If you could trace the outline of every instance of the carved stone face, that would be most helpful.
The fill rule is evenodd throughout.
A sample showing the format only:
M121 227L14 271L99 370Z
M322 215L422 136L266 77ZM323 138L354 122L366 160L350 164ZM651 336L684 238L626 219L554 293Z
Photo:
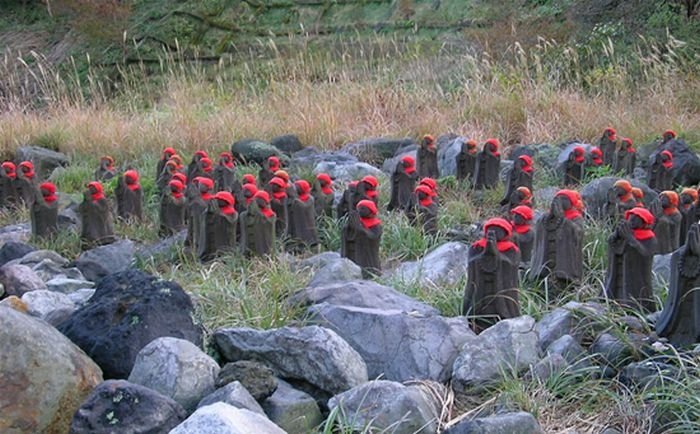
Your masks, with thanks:
M425 192L419 191L417 194L418 199L422 201L428 198L428 196Z
M280 186L276 184L271 184L271 190L275 193L283 191L283 188Z
M259 207L259 208L264 209L262 208L267 208L268 204L263 198L256 198L256 202Z
M632 229L640 229L644 227L644 223L640 217L636 215L632 215L629 220L629 224Z
M615 187L614 188L615 194L617 197L621 197L625 195L627 192L622 187L618 186L617 186Z
M371 216L372 215L371 211L367 208L363 206L358 208L358 213L361 217L366 218Z
M671 206L671 202L668 196L666 195L661 195L660 198L660 202L663 208L667 208Z
M668 155L664 154L658 154L657 160L661 162L667 162L669 159Z
M488 142L487 147L490 153L492 153L496 152L497 148L496 147L493 143L489 143ZM517 165L517 162L516 163Z
M208 187L203 183L198 183L198 189L200 193L204 193L209 191Z
M244 196L245 198L249 198L253 196L253 192L249 190L244 190Z
M177 186L173 185L170 186L171 192L175 193L179 192L179 190Z
M693 203L693 200L691 196L685 193L680 195L680 199L681 203L685 205L689 205Z
M220 199L217 199L218 206L223 208L224 207L225 207L229 204L225 201Z
M571 209L573 205L568 197L563 195L562 195L555 197L555 200L558 200L560 205L563 210L567 210Z
M524 217L519 214L514 214L514 216L513 220L516 225L523 225L527 223L527 222Z
M90 194L94 194L98 193L98 191L95 186L91 185L87 187Z
M506 238L507 235L505 230L502 228L497 226L493 226L489 228L488 232L489 234L493 233L497 241L501 241Z
M44 196L46 196L50 195L50 193L47 189L43 188L39 189L41 190L41 194Z

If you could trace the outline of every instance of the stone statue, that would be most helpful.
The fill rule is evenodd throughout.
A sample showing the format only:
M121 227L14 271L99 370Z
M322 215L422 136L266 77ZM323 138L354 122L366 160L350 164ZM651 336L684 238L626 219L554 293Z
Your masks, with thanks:
M274 176L268 184L270 198L270 205L276 216L276 237L281 238L286 237L289 225L288 210L288 206L287 183L281 178Z
M167 163L172 157L176 155L175 149L171 147L167 147L163 149L160 159L158 161L156 171L156 180L160 177Z
M16 191L16 194L20 201L27 206L31 206L35 196L37 185L38 185L33 163L29 161L24 161L19 164L16 178L14 183Z
M349 214L350 210L354 210L354 200L357 196L357 187L359 183L358 181L351 181L348 185L344 191L340 201L339 202L336 209L336 216L338 220L345 218Z
M258 177L261 186L267 186L274 176L276 171L280 170L280 161L278 157L274 156L270 156L263 165L259 172Z
M313 187L312 192L314 199L316 211L316 215L318 216L333 217L333 206L335 197L333 187L332 181L329 175L325 173L320 173L316 175L316 180Z
M411 204L411 200L417 179L417 173L415 167L415 162L413 158L409 156L405 156L397 163L396 168L391 177L391 197L387 208L389 211L398 210L406 210Z
M504 205L502 209L503 213L507 214L514 208L518 206L526 206L532 208L534 205L533 197L530 188L522 186L517 188L511 193L509 202Z
M319 238L316 226L316 222L315 201L311 194L311 185L305 180L299 180L294 183L296 190L295 196L291 201L289 208L289 232L290 236L298 248L305 247L316 247L319 243Z
M186 200L184 196L185 185L180 180L172 179L169 183L168 190L161 195L160 216L160 227L159 234L162 236L171 236L185 229L185 214L187 207Z
M241 189L241 194L240 199L236 199L236 204L237 210L240 214L247 209L250 204L254 201L254 198L258 190L255 184L244 184Z
M498 183L500 167L500 154L498 150L500 145L499 139L488 139L485 144L483 150L478 154L474 178L474 188L478 190L495 187L494 186Z
M426 235L435 236L438 230L438 205L433 199L435 193L427 185L418 185L414 190L415 199L411 201L411 205L408 205L405 209L408 218L414 226L420 227Z
M671 152L667 150L665 150L655 155L654 161L650 165L648 171L648 184L650 188L658 192L671 190L673 186L673 176L672 172L673 166L673 156Z
M114 232L112 211L108 199L105 197L103 187L100 182L95 181L89 183L83 197L83 200L79 207L79 213L81 217L82 224L81 237L81 243L84 248L88 248L111 243L116 240Z
M673 253L670 266L671 274L668 295L662 312L655 325L657 334L662 337L666 337L675 346L684 347L700 343L700 291L697 290L700 286L700 226L696 223L689 228L684 246Z
M236 176L234 159L230 152L221 152L218 163L214 170L214 174L213 176L215 183L215 187L217 191L225 191L233 193L241 188L237 181Z
M379 253L382 233L382 225L381 221L377 216L378 211L376 205L372 200L364 199L358 203L355 211L349 213L349 217L342 233L344 250L341 254L351 260L362 268L362 273L364 278L368 278L372 276L379 275L381 271L381 265Z
M17 202L17 193L15 187L15 181L17 177L16 172L16 167L14 163L7 161L0 164L0 206L4 208L10 206L14 206Z
M616 132L614 128L606 128L603 135L599 141L598 147L602 153L602 159L604 164L611 166L613 165L614 158L617 147L617 139Z
M631 192L635 201L636 201L635 206L638 207L642 207L642 208L646 207L644 201L644 193L642 189L640 188L632 187Z
M440 177L437 157L437 150L434 137L430 135L425 135L417 151L416 163L417 165L418 176L422 178L427 177L437 179Z
M512 203L512 197L514 193L518 188L523 187L527 188L529 192L532 191L533 177L533 161L531 157L527 155L520 155L514 163L513 168L509 174L505 196L500 203L503 207Z
M680 243L682 244L685 240L688 231L693 224L698 223L699 218L697 205L699 196L697 190L693 188L684 188L680 195L680 202L679 211L681 212L682 218L680 232Z
M211 260L223 254L235 252L236 246L238 218L238 214L235 209L235 200L232 194L226 191L222 191L215 194L212 200L208 200L206 212L204 217L205 223L201 228L202 232L200 235L202 242L198 243L197 256L203 261Z
M655 219L651 212L644 208L634 208L627 211L624 216L608 239L608 266L605 284L605 296L610 299L615 300L623 306L640 308L646 312L655 312L655 304L653 295L652 272L653 259L658 246L656 237L652 229Z
M186 174L187 178L191 182L197 177L202 176L200 160L204 158L208 158L207 152L202 150L197 150L194 154L192 159L188 166Z
M274 212L270 206L270 199L269 194L265 191L258 191L255 196L254 200L250 203L247 209L241 216L241 243L246 255L264 256L272 253L274 248L275 240L275 221L276 217Z
M163 166L161 173L158 177L156 183L159 192L164 193L167 189L169 184L173 177L176 173L180 173L179 168L177 162L173 160L168 160Z
M663 191L659 196L652 208L656 221L654 229L658 243L658 254L666 254L675 251L680 246L680 232L682 221L682 215L678 209L679 201L679 197L677 193L673 191Z
M58 211L59 207L58 200L56 193L56 188L54 184L50 182L40 184L38 194L32 204L31 211L31 217L32 233L35 238L46 238L52 236L58 232Z
M616 220L623 217L626 212L636 207L636 202L637 202L632 193L632 186L629 181L623 179L615 182L613 186L608 193L608 199L605 208L605 213L607 217L613 220Z
M141 186L139 182L139 175L137 171L133 170L127 170L118 180L115 192L117 203L118 217L124 220L129 220L134 219L139 220L143 220L143 194Z
M116 170L114 166L114 159L110 156L103 156L100 160L99 166L94 175L94 179L98 181L107 181L113 179L116 175Z
M621 147L617 150L615 159L614 170L617 173L621 173L625 176L633 176L636 163L636 149L634 148L632 140L628 138L621 138Z
M244 174L242 178L242 185L251 184L257 187L258 186L256 177L254 175L250 174Z
M423 178L419 180L419 185L423 185L429 188L430 189L433 200L437 202L438 194L438 185L436 181L432 178Z
M477 141L471 140L462 143L461 152L456 156L457 164L457 171L456 176L458 180L467 180L473 183L473 178L475 173L478 149L477 151Z
M596 169L603 166L604 161L603 160L603 154L600 149L596 147L592 147L590 150L590 160L587 166L588 171Z
M584 232L583 227L583 218L581 213L582 203L579 193L571 190L559 190L552 202L550 211L539 219L536 225L532 262L532 270L533 276L543 279L548 278L552 279L555 288L560 290L572 283L581 279L583 270L583 257L582 252Z
M669 129L665 131L664 132L662 136L662 144L665 144L670 141L676 139L677 135L677 133L673 130Z
M513 236L513 240L520 250L521 256L521 261L528 264L531 260L534 241L534 231L532 228L532 221L535 215L529 206L519 205L510 210L511 221L514 233Z
M501 218L493 218L484 223L484 237L472 244L469 250L467 284L464 295L463 306L463 314L468 317L472 328L477 334L501 320L520 316L518 267L520 263L520 253L518 247L511 240L512 228L509 222Z
M188 230L186 243L191 247L193 252L196 254L200 251L200 247L204 241L203 236L205 231L206 219L205 219L209 201L213 199L214 195L214 182L210 178L202 177L198 177L193 180L191 185L195 188L196 194L189 198L187 211L188 223Z
M564 177L563 182L565 186L575 186L580 184L584 174L584 168L586 159L585 156L585 149L581 146L575 146L564 165Z
M379 183L376 177L370 175L363 177L357 185L356 193L353 201L353 205L352 209L355 209L356 205L362 200L368 200L372 201L376 204L378 204L379 193L378 190Z

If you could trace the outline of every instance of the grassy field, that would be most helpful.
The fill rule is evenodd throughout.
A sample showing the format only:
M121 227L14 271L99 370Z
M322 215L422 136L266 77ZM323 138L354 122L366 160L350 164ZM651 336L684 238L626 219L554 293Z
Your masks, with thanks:
M249 54L222 55L217 62L189 60L164 51L156 64L133 64L115 69L58 67L37 52L20 62L9 53L0 65L0 78L12 92L0 94L0 155L10 157L17 146L32 143L67 152L73 164L55 179L61 192L79 193L103 154L112 154L121 168L131 164L144 174L148 220L141 225L119 225L118 234L146 243L156 241L157 207L152 178L157 155L164 146L174 146L188 158L195 149L226 150L234 140L252 137L263 139L286 133L296 133L305 144L332 150L351 140L380 135L419 137L423 134L459 133L480 140L494 136L509 146L527 143L557 143L574 138L593 142L608 125L639 143L651 142L666 128L676 129L693 147L700 147L700 83L696 59L688 44L671 36L653 42L639 37L623 52L618 52L612 38L604 36L584 46L542 39L533 44L509 44L496 58L493 53L394 36L348 37L332 42L332 49L320 50L302 36L291 37L287 44L298 49L279 49L277 39L258 38ZM543 383L512 375L485 394L459 397L443 390L444 423L467 412L474 414L498 405L533 412L546 432L598 432L611 425L626 433L650 432L654 421L668 421L666 432L700 432L700 384L697 357L665 349L657 355L690 374L683 382L671 379L648 389L630 389L616 379L599 379L592 373L567 371ZM231 256L203 266L180 250L171 258L159 258L139 263L142 268L183 285L197 300L199 318L209 332L220 326L272 327L303 323L303 312L285 303L285 298L308 282L309 274L294 270L290 256L248 261ZM478 200L470 196L466 187L446 178L441 184L441 235L427 240L401 216L384 213L383 262L390 266L420 257L447 239L446 229L476 222L496 214L500 190ZM547 300L540 285L522 283L522 312L537 318L568 300L586 301L600 294L606 261L606 227L588 221L584 283L562 300ZM428 287L384 277L378 280L437 307L444 315L459 315L464 282L451 287ZM63 234L56 240L41 245L73 258L80 252L77 234ZM627 327L620 318L627 313L614 308L599 322L613 334L624 337ZM337 250L340 235L330 222L323 227L324 249ZM27 220L27 212L0 214L0 224ZM382 179L383 204L388 198L387 179ZM550 178L540 177L540 188ZM320 429L332 432L331 423Z

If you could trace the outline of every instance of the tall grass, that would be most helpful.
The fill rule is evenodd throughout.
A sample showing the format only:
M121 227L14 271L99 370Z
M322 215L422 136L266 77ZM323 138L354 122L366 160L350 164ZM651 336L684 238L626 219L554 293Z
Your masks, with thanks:
M380 37L343 40L326 50L311 46L301 36L289 43L307 49L281 50L271 41L260 40L258 49L221 59L218 63L193 62L164 51L157 62L107 67L95 65L91 59L77 59L66 65L54 65L39 53L6 53L0 64L0 108L0 149L7 152L20 144L35 141L49 142L69 153L118 151L131 156L154 151L167 144L188 150L225 145L243 137L267 137L290 132L298 134L305 143L329 149L359 137L379 135L416 135L451 131L476 137L499 136L507 143L555 141L574 137L591 141L609 124L640 142L653 138L664 128L673 127L698 140L698 103L700 92L694 60L683 56L683 43L669 36L663 45L640 39L636 49L620 55L607 40L590 47L567 46L544 40L528 50L516 44L499 59L466 50L443 49L422 43Z

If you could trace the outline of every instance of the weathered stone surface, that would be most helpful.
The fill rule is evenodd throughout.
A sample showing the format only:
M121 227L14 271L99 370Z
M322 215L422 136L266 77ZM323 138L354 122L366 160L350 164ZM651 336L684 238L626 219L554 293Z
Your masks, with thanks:
M362 279L362 271L360 267L350 260L346 258L340 258L340 259L333 261L316 271L308 285L311 287L326 286L332 284L352 281Z
M392 138L381 137L365 139L357 142L349 143L343 146L342 150L356 157L361 161L374 164L381 164L385 159L393 157L400 149L416 144L414 140L410 138Z
M414 145L399 150L400 152L391 158L385 159L381 166L381 170L386 174L390 176L394 173L397 165L401 160L403 158L407 156L411 157L416 161L418 147Z
M55 168L68 166L70 162L69 158L65 154L53 150L37 146L21 146L16 151L16 159L19 161L30 161L34 164L35 170L39 177L40 178L47 178Z
M175 401L151 389L122 380L107 380L96 387L80 407L73 417L70 429L71 434L147 433L156 434L165 434L184 420L187 415L186 411Z
M594 355L599 359L601 363L616 369L620 368L639 359L640 355L641 343L638 336L628 335L623 339L615 336L609 333L602 333L593 343L589 349L590 354Z
M548 346L546 350L548 354L557 354L561 356L570 364L578 363L588 355L582 346L572 336L567 334L557 339Z
M231 147L231 152L236 159L244 163L256 163L260 165L264 162L271 156L283 157L282 159L286 161L287 157L282 155L282 152L270 144L263 141L252 139L246 139L235 142Z
M561 151L561 149L554 144L540 143L538 144L528 144L515 147L508 153L508 159L514 161L522 155L527 155L533 158L538 169L544 169L553 170L557 168L558 157Z
M280 379L279 386L275 392L263 402L263 408L268 417L281 428L290 434L303 434L314 432L314 428L320 425L323 419L319 408L314 398L306 393L295 389L289 384Z
M256 401L260 401L270 396L276 389L278 385L278 380L274 375L274 371L268 367L258 362L246 360L240 360L235 362L226 363L217 375L216 383L216 387L220 388L232 382L240 382Z
M629 387L635 387L641 389L661 386L665 382L677 382L681 377L681 371L675 366L660 362L651 361L647 361L631 363L623 368L620 374L620 378L621 382Z
M46 290L47 286L39 276L29 267L25 265L19 265L7 264L0 268L0 282L4 286L6 294L21 297L28 292L38 290Z
M51 314L57 311L62 311L67 316L71 314L76 308L75 304L67 295L46 290L36 290L24 294L21 299L27 306L29 314L44 320Z
M554 341L567 334L573 336L579 343L586 336L590 336L601 327L599 319L606 309L601 305L593 302L581 303L572 301L567 303L563 306L545 314L536 325L536 331L537 331L542 349L545 349Z
M661 255L655 255L653 261L652 270L654 278L654 284L655 290L660 291L668 287L670 282L671 270L671 257L673 253Z
M441 177L450 176L456 176L457 170L456 157L461 152L462 144L469 140L467 137L457 136L453 134L441 136L438 139L438 166ZM445 145L441 145L441 140Z
M31 227L29 223L21 223L7 226L0 228L0 246L1 246L9 242L27 242L31 237Z
M76 308L84 306L95 293L95 289L91 288L84 288L72 293L67 295L72 302L76 305Z
M324 391L334 394L342 392L367 381L367 368L361 356L345 341L332 330L317 326L300 327L289 327L267 330L259 330L248 328L233 328L217 330L214 334L214 343L225 360L232 361L249 359L261 361L273 369L280 377L303 380Z
M646 161L652 161L656 154L664 150L670 151L673 155L673 168L674 182L680 185L687 186L694 185L700 182L700 159L696 153L682 140L678 139L674 139L662 145L658 145L651 153ZM649 146L643 146L639 149L641 160L653 148Z
M303 270L308 269L312 271L316 271L333 262L342 258L338 252L327 251L315 255L297 262L293 262L291 265L293 269L298 270Z
M480 387L500 378L505 371L518 372L526 369L540 361L538 335L535 330L535 320L527 315L515 318L503 320L490 327L477 336L471 335L463 346L454 364L453 379L453 388L457 391L463 392L471 387Z
M67 294L72 293L80 289L91 288L94 286L94 283L89 281L73 279L62 277L56 277L46 282L48 290L60 293Z
M343 151L322 152L312 147L307 147L302 150L294 153L289 165L289 169L297 173L308 170L313 170L319 163L323 162L334 163L338 165L343 165L352 163L356 163L359 161L355 156Z
M68 260L56 252L51 250L35 250L31 252L18 259L14 263L25 265L29 266L33 268L40 263L47 260L52 262L60 266L66 266L70 263Z
M260 405L239 381L235 381L230 383L229 383L203 398L196 407L199 408L219 402L222 402L238 408L245 409L265 416L265 413Z
M39 277L46 282L47 282L56 278L61 278L82 281L86 281L82 273L76 267L65 267L54 262L48 259L45 259L33 266L32 270L36 272ZM92 287L92 285L86 287Z
M400 265L395 274L400 279L407 282L418 282L423 285L433 285L438 286L453 285L464 279L467 273L468 265L468 253L469 247L465 244L458 242L448 242L438 247L429 253L419 261L411 262L407 262Z
M291 134L287 134L289 135L285 135L274 137L270 142L271 145L287 155L291 155L296 152L301 151L304 147L304 146L298 136Z
M183 230L176 234L164 239L160 239L156 242L152 244L139 247L135 253L135 257L147 260L154 257L158 258L167 257L171 257L172 254L177 251L177 246L183 246L187 235L187 230Z
M425 316L418 314L408 314L399 310L389 310L333 305L326 302L310 307L308 311L311 321L333 330L348 342L365 360L370 378L382 377L394 381L405 381L415 379L426 379L444 382L450 379L452 365L462 345L474 336L465 318L447 318L436 315Z
M28 308L26 305L19 297L13 295L0 300L0 307L6 307L17 311L21 313L28 314Z
M439 314L438 310L414 299L389 287L378 284L372 281L362 280L347 282L315 287L308 287L296 293L289 299L289 303L305 306L324 303L335 305L361 307L385 310L396 310L404 312L415 312L426 316Z
M0 306L0 410L0 432L9 434L20 433L58 433L67 432L73 415L81 403L94 387L102 381L102 374L99 367L78 348L51 326L40 320L6 307Z
M138 352L156 338L166 336L176 337L188 340L199 346L202 339L202 329L193 322L194 310L190 298L177 283L162 280L137 270L130 270L125 272L112 274L101 281L86 305L79 309L67 320L59 325L58 329L89 354L102 368L106 378L127 378L131 371Z
M463 420L446 430L444 434L542 434L544 433L534 416L529 413L523 412L517 412L515 413L507 413L469 420Z
M129 239L102 246L83 252L76 261L75 266L82 272L86 279L95 282L110 274L125 271L131 266L135 257L136 245Z
M540 382L546 382L552 377L561 373L568 367L567 361L560 355L555 353L551 353L538 362L532 369L532 376Z
M559 167L568 161L570 155L576 147L583 147L587 155L590 151L592 145L578 142L571 142L565 145L564 145L559 154L557 158L557 167Z
M385 380L378 380L367 383L335 396L329 401L328 405L331 411L339 407L338 416L340 422L344 425L362 431L371 426L372 432L385 430L397 434L431 434L437 432L437 420L438 416L436 402L418 386L405 386L399 383Z
M219 366L213 359L192 343L186 340L170 337L162 337L154 340L139 351L128 379L132 383L143 385L173 399L189 411L193 410L203 397L213 392L215 388L215 379L219 371Z
M198 409L182 423L172 430L169 434L285 434L285 432L268 419L261 415L244 409L238 409L222 402L218 402Z
M316 174L321 173L326 173L334 179L341 182L349 182L353 180L357 180L369 175L374 176L378 178L383 175L381 170L367 163L361 162L344 162L322 161L317 164L312 171Z
M20 242L15 242L11 241L6 243L0 247L0 266L4 265L9 262L13 260L19 259L23 257L27 254L37 249L28 244Z

